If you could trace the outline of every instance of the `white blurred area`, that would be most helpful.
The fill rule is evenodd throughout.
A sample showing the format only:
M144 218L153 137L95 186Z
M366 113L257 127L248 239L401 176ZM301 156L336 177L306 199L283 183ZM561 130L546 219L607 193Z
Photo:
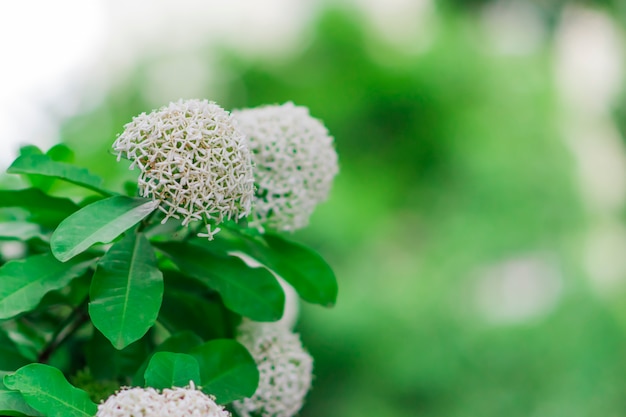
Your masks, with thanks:
M34 143L46 149L57 140L58 118L85 110L77 107L87 105L81 86L89 84L90 93L95 82L103 93L118 75L133 68L141 57L166 57L155 61L146 77L144 88L150 99L159 105L170 100L188 96L194 91L212 81L211 70L205 61L198 60L194 51L203 46L214 44L227 45L252 54L279 55L307 39L303 29L314 14L315 1L267 0L260 2L253 0L139 0L130 2L118 0L56 0L52 2L41 0L25 0L17 2L0 2L0 49L3 55L0 70L0 168L4 169L14 157L20 144ZM176 61L167 56L168 51L176 52ZM99 99L97 90L91 100L95 104ZM162 79L170 79L169 83L163 84Z
M612 112L619 95L623 92L625 35L608 14L596 10L579 7L569 7L564 11L556 42L556 78L562 100L563 116L561 122L564 140L573 154L577 167L580 189L589 212L588 233L583 238L583 262L592 285L600 295L609 297L626 288L626 231L622 217L626 202L626 148L613 118Z
M527 254L489 266L478 272L474 289L474 297L477 309L485 321L498 325L512 325L540 318L550 313L556 306L563 292L563 279L557 263L549 254L539 253L537 254Z
M580 236L582 262L591 285L599 295L606 297L618 294L626 288L626 231L622 218L626 202L626 148L613 118L612 112L623 89L626 36L610 15L600 10L579 5L569 5L562 11L553 43L554 78L559 96L561 137L571 154L577 171L579 189L587 209L588 227ZM486 320L495 324L513 324L547 315L558 303L562 295L559 271L539 258L521 256L486 268L476 281L474 299L476 308ZM501 0L486 7L482 16L485 29L492 41L492 51L503 55L516 56L532 53L545 38L545 30L538 25L537 11L530 2L519 0Z
M35 142L45 147L54 142L56 126L51 114L46 109L51 101L66 95L68 100L51 106L53 112L60 113L73 111L71 99L65 92L71 81L85 72L102 46L105 30L103 3L98 1L64 0L46 1L24 0L12 2L0 2L0 50L2 54L0 69L0 166L2 170L13 158L18 145Z
M519 56L534 53L543 45L547 37L547 29L542 21L536 4L525 0L500 0L485 7L482 12L482 19L492 47L495 52L505 55Z

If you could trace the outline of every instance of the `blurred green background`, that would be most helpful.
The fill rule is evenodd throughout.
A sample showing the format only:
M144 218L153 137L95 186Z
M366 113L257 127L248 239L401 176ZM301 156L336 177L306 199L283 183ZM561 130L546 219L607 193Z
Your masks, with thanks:
M569 39L605 23L621 42L626 7L620 0L591 2L541 1L501 2L450 0L431 4L426 12L402 38L389 38L353 6L328 5L310 19L309 40L286 55L247 54L227 46L197 48L192 55L210 66L218 81L195 89L194 96L214 100L227 109L290 101L309 107L313 116L322 119L335 138L341 167L329 201L318 208L309 227L293 237L317 248L336 270L340 286L338 305L330 310L304 305L299 329L316 362L316 380L301 416L355 417L359 416L514 417L626 416L626 308L623 218L623 170L609 170L605 181L593 176L609 166L623 166L624 154L618 128L626 125L619 83L611 85L603 103L575 88L596 85L575 71L599 59L574 51L581 61L568 61ZM108 154L110 145L132 116L168 103L156 102L144 84L155 65L181 58L170 50L140 58L90 110L60 120L60 139L76 149L77 163L105 176L113 187L137 174L122 170ZM180 98L170 84L171 100ZM152 87L169 82L165 76Z

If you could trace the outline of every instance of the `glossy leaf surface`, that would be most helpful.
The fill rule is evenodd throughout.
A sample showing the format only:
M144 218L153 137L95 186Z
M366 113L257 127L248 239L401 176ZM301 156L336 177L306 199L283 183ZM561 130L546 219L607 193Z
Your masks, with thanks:
M337 280L332 269L321 256L308 247L289 241L278 235L266 234L264 238L268 245L264 252L267 265L295 288L299 295L306 301L328 307L333 306L336 301L338 290Z
M301 244L290 241L281 236L268 233L264 235L255 236L242 233L236 230L228 229L216 236L216 244L212 246L218 251L237 254L242 253L252 258L273 271L293 286L303 300L328 307L333 306L336 301L338 290L337 280L333 271L326 261L315 251Z
M51 245L52 251L57 258L64 262L86 250L95 243L107 243L113 240L147 216L156 209L158 202L140 198L132 198L121 196L115 196L91 204L81 209L63 221L54 232L51 239Z
M29 406L48 417L91 417L95 415L97 410L96 404L91 401L87 393L71 385L58 369L44 364L34 363L21 368L17 372L4 376L4 384L8 389L19 391Z
M157 267L155 254L150 244L142 234L129 233L126 237L112 246L98 263L91 285L89 311L93 323L111 342L118 349L122 349L143 336L154 323L157 318L163 295L163 275Z

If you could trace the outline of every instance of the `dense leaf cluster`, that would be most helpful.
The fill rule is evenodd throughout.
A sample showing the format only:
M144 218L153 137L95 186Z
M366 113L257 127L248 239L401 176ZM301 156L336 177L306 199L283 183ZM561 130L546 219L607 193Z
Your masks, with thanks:
M162 214L152 200L119 194L102 187L103 181L97 176L66 161L70 150L60 144L44 154L35 147L25 147L7 172L21 175L30 184L29 188L0 190L0 241L14 241L23 253L11 259L0 258L0 370L5 379L0 384L0 415L21 416L94 416L97 402L104 399L104 387L131 385L161 388L186 385L191 381L223 405L254 394L260 377L255 362L245 347L234 339L235 328L243 316L262 323L281 319L286 298L276 275L290 283L303 300L325 306L334 305L338 289L333 272L323 259L311 249L271 233L261 234L240 224L228 223L212 242L197 237L195 232L172 219L161 225ZM81 200L51 194L51 186L58 180L82 187L88 196ZM240 257L253 258L258 266L250 266Z

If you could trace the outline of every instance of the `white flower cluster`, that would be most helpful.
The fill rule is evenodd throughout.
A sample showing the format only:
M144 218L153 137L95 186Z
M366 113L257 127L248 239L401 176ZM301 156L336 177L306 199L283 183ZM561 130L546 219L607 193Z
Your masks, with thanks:
M216 225L227 219L244 217L250 213L254 192L254 180L250 153L245 140L245 136L229 113L213 102L193 99L175 102L152 112L134 117L112 146L119 161L121 157L131 160L130 170L137 166L141 171L138 181L139 192L144 197L159 201L159 209L166 214L164 222L171 217L182 220L183 226L192 221L204 221L208 230L208 234L198 234L210 238L220 229L212 231L210 223Z
M246 320L239 326L237 340L247 348L255 360L260 373L260 379L258 387L253 397L233 402L234 408L241 417L249 417L253 414L262 417L291 417L298 413L302 406L305 397L311 386L313 362L312 358L304 349L298 335L279 323L262 323Z
M180 388L164 389L161 393L153 388L124 388L108 398L105 402L99 404L96 417L231 417L230 413L215 403L214 399L200 391L192 384L186 388Z
M277 230L292 231L305 227L317 204L327 199L333 179L338 172L338 162L333 139L320 121L310 116L308 109L289 102L282 105L271 105L248 109L233 110L232 114L248 138L248 142L256 168L254 175L257 189L253 211L253 219L249 224L261 230L265 227Z

